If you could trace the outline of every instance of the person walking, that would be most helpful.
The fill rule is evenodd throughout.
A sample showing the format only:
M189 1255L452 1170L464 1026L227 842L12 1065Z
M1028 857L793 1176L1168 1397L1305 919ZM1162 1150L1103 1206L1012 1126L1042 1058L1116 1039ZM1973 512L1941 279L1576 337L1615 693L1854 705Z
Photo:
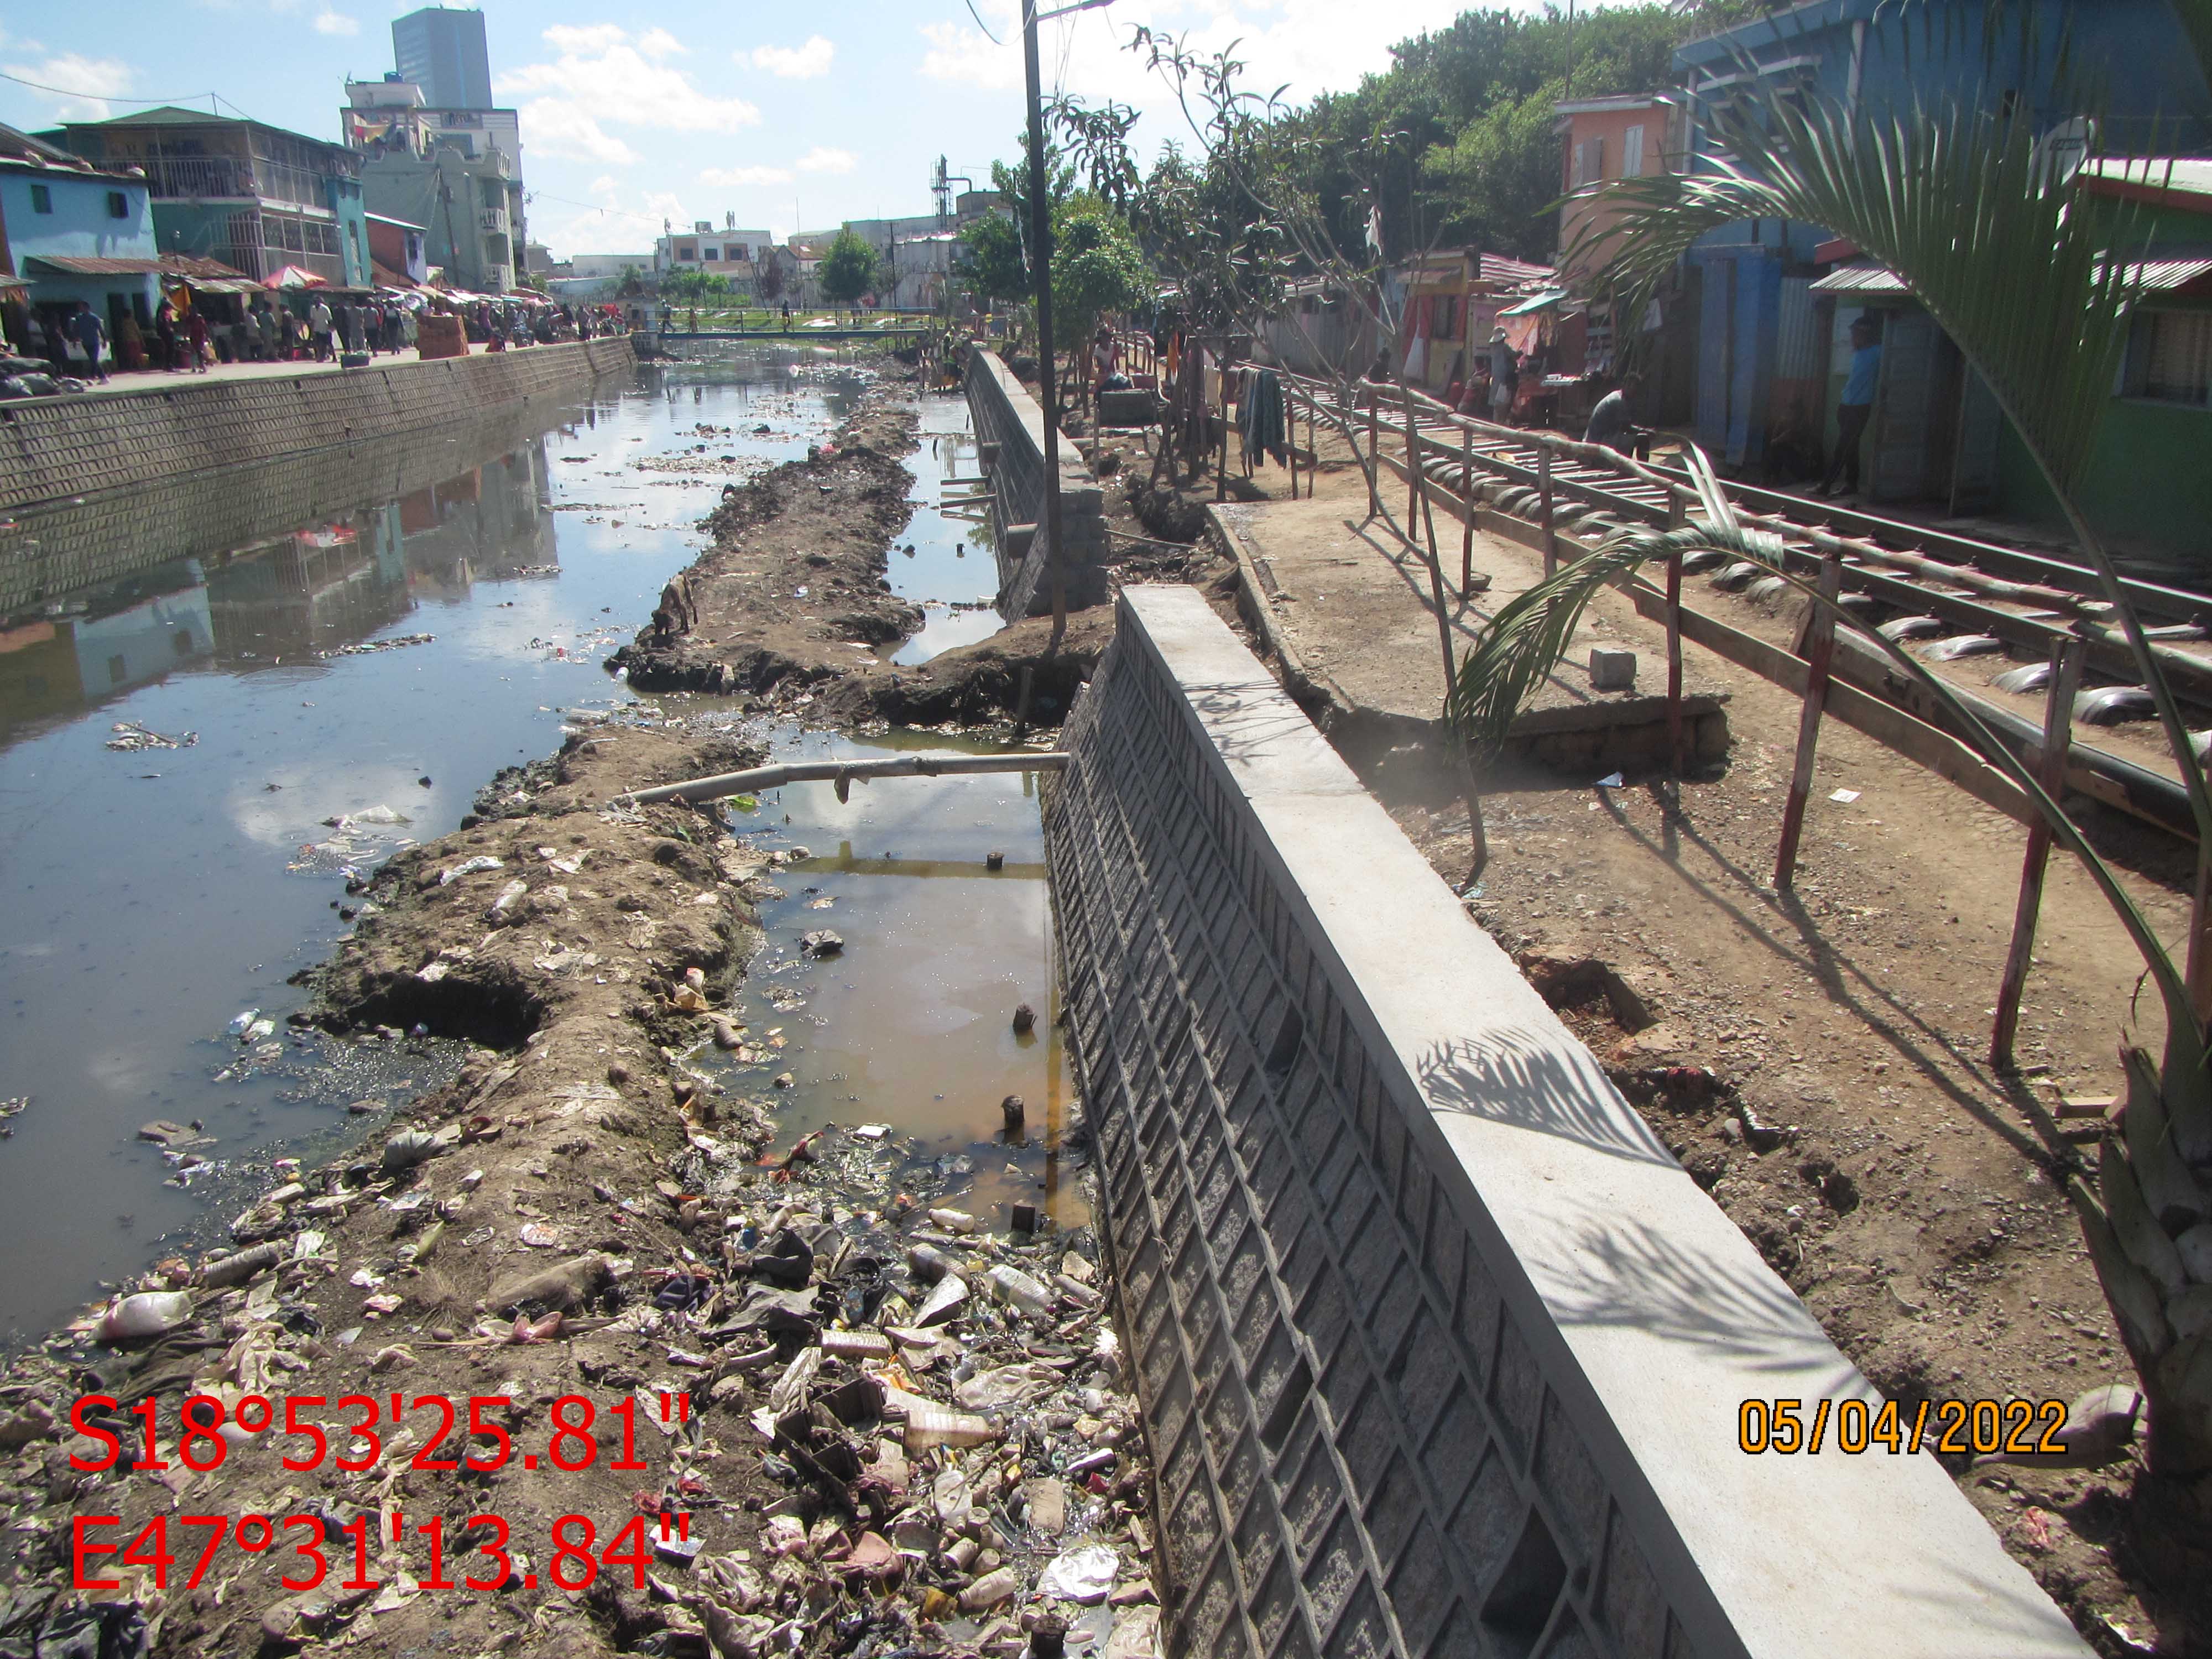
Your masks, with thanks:
M1881 350L1880 327L1871 313L1863 311L1850 326L1850 338L1852 348L1850 364L1838 403L1837 446L1817 495L1824 498L1835 495L1838 477L1844 479L1843 494L1857 495L1861 483L1861 449L1864 432L1870 420L1880 374Z
M71 322L72 337L85 352L88 359L88 376L104 383L108 379L108 372L101 356L107 331L88 301L79 301L77 312Z
M205 315L202 309L196 306L191 311L186 320L186 337L189 349L191 367L195 373L205 373L208 368L209 328Z
M333 316L328 303L318 295L310 307L308 321L315 362L330 361L333 356L332 344Z

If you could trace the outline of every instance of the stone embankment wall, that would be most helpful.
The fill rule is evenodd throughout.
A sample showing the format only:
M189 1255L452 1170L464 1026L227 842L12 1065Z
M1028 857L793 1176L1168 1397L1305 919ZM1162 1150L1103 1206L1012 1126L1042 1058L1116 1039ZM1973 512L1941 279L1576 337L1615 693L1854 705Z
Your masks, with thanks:
M993 486L992 520L1000 584L998 611L1009 622L1050 611L1052 599L1043 519L1043 415L1042 407L996 354L978 350L969 356L964 383L973 424ZM1066 579L1069 607L1079 608L1103 602L1107 593L1104 565L1109 549L1102 488L1073 444L1063 441L1058 448L1062 538L1066 548Z
M517 450L545 430L545 398L496 406L463 422L424 427L348 445L341 452L313 451L250 465L189 473L162 480L157 488L108 491L25 510L0 523L0 617L67 593L134 574L173 559L228 553L315 523L377 506L450 480Z
M1070 1037L1100 1155L1100 1197L1158 1474L1170 1655L1216 1659L1361 1655L1668 1659L1728 1656L2084 1656L2088 1650L1931 1456L1837 1451L1747 1457L1736 1443L1744 1399L1878 1401L1880 1397L1668 1153L1276 684L1191 589L1125 588L1115 639L1066 728L1072 764L1046 799L1046 825Z
M500 404L568 398L587 390L596 378L634 365L634 349L626 338L611 338L424 362L399 362L343 372L189 382L179 379L137 392L34 399L0 404L0 511L109 490L143 487L181 475L248 465L477 417Z

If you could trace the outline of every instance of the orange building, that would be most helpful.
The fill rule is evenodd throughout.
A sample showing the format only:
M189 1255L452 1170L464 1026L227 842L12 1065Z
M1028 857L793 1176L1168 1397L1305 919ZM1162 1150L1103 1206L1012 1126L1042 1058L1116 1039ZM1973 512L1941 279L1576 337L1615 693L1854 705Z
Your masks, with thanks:
M1571 197L1560 211L1559 269L1563 280L1574 290L1587 293L1587 275L1603 263L1614 210L1576 193L1615 179L1663 173L1680 152L1680 104L1674 94L1634 94L1561 101L1555 106L1562 140L1562 192Z

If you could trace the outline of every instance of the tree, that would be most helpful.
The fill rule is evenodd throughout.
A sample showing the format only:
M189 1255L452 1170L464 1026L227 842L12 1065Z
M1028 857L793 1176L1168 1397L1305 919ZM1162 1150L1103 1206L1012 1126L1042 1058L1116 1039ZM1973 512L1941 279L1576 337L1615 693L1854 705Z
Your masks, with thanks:
M2201 939L2212 850L2212 796L2166 674L2108 552L2078 505L2077 494L2124 347L2146 238L2132 210L2106 210L2071 179L2056 182L2038 155L2031 125L1953 106L1884 121L1796 89L1788 97L1757 93L1714 113L1715 171L1614 181L1602 193L1620 215L1606 278L1634 296L1663 282L1698 237L1721 226L1764 218L1811 223L1847 238L1899 275L1990 388L2057 500L2157 707L2197 826L2200 863L2196 939ZM2201 1530L2205 1506L2193 1494L2212 1468L2212 1261L2199 1247L2212 1237L2212 1085L2205 1020L2173 954L2060 805L1926 665L1785 570L1779 539L1741 529L1717 488L1704 488L1705 517L1678 532L1628 531L1501 611L1461 665L1447 713L1473 745L1490 744L1535 664L1556 661L1563 631L1596 586L1668 551L1709 545L1768 562L1910 677L2032 804L2057 844L2079 859L2137 948L2164 1016L2163 1060L2135 1040L2122 1048L2130 1089L2123 1134L2104 1140L2093 1172L2042 1116L2051 1177L2070 1200L2149 1407L2148 1458L2156 1499L2173 1504L2189 1536Z
M847 225L842 228L817 268L823 295L834 304L852 305L871 290L876 279L878 259L872 247Z
M974 221L962 229L958 276L982 299L995 301L1018 301L1029 297L1030 281L1018 229L1010 215L993 212Z
M772 306L778 301L784 290L785 275L778 250L770 247L761 249L756 262L756 288L761 301Z
M643 295L647 289L643 274L635 264L624 266L618 280L617 295L623 298L635 298Z
M1053 235L1052 276L1053 305L1072 351L1079 356L1101 319L1112 313L1131 311L1150 301L1155 291L1142 254L1126 222L1094 196L1085 193L1069 198L1055 210Z
M729 296L732 291L726 275L696 270L678 270L669 272L661 282L661 293L665 299L687 303L694 307L717 298Z

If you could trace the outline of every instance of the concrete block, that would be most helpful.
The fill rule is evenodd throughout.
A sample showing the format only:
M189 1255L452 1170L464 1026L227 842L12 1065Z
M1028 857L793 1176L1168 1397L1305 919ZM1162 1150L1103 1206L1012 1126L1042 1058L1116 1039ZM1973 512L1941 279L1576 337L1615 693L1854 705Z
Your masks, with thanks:
M1593 689L1601 691L1628 690L1633 689L1638 666L1637 654L1632 651L1593 647L1589 653L1589 674Z

